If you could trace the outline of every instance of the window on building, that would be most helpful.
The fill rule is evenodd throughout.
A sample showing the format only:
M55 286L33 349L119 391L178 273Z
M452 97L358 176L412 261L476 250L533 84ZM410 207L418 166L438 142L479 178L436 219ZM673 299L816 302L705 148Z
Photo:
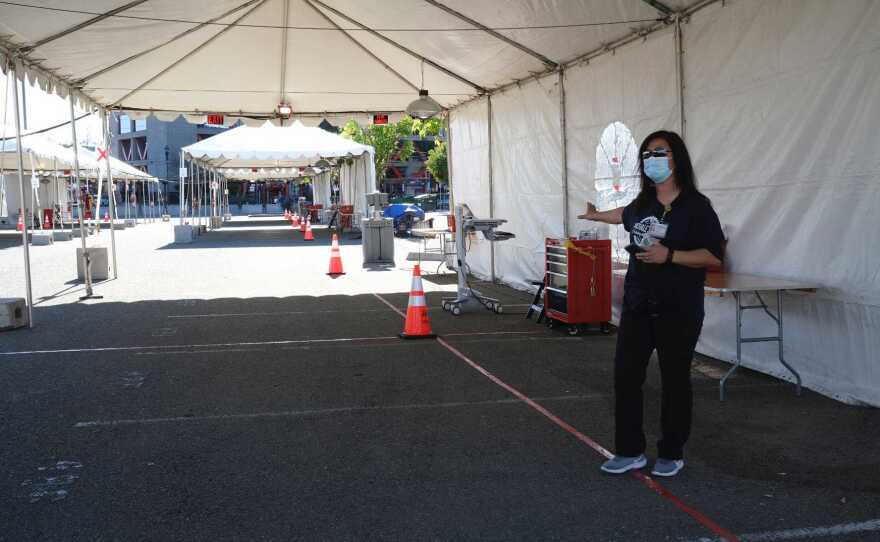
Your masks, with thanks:
M126 134L131 132L131 118L127 115L119 115L119 134Z
M146 130L147 126L147 124L146 119L139 119L134 121L134 129L135 131L139 131Z

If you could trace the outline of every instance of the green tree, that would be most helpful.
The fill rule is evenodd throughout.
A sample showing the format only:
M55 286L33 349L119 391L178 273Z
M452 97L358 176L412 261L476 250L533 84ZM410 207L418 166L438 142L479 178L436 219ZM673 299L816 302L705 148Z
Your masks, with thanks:
M366 126L360 126L355 120L350 120L344 125L341 135L356 142L372 146L375 151L375 167L378 176L382 177L387 163L391 156L398 150L401 160L408 160L414 151L413 142L400 139L401 137L411 135L414 121L407 116L399 122L382 125L371 124Z
M448 172L447 145L445 141L441 140L437 140L434 147L428 153L428 159L426 163L426 167L433 177L436 182L443 184L448 184Z

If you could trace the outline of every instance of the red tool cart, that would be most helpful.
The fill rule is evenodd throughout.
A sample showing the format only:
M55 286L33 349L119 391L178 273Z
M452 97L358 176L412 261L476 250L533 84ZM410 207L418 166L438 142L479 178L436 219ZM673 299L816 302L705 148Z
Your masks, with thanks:
M544 305L549 326L559 323L567 324L569 335L579 334L581 324L598 324L603 332L608 332L611 318L611 240L583 240L546 238Z

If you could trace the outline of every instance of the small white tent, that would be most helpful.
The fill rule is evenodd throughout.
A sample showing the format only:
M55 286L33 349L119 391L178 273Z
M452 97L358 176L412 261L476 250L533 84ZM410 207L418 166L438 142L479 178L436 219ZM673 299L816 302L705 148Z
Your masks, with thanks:
M374 149L316 127L307 127L295 120L291 125L279 127L267 122L259 128L241 126L205 139L182 149L185 158L217 171L227 178L265 179L302 177L304 168L312 169L321 160L337 161L340 168L340 203L353 205L356 213L363 215L366 211L365 195L376 190ZM329 179L322 177L315 187L317 203L324 203L329 189Z

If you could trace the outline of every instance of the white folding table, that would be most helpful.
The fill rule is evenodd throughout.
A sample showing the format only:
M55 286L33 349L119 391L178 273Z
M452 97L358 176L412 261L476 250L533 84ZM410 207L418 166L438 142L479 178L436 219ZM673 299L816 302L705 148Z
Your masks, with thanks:
M794 291L815 292L818 286L814 284L792 280L771 278L746 274L709 272L707 276L704 288L706 295L720 297L731 293L736 302L736 359L733 365L719 382L719 399L724 401L726 382L742 364L742 344L762 342L778 342L778 360L796 378L796 391L799 396L801 392L801 376L784 358L784 335L782 293L786 291ZM777 332L776 336L754 337L742 337L742 317L746 310L762 309L777 325ZM772 312L762 297L760 292L775 292L777 303L776 315ZM760 303L751 305L744 305L742 298L743 293L754 293ZM614 275L625 276L626 269L612 271Z
M705 286L706 295L722 296L730 293L736 301L736 362L721 380L719 386L720 401L725 399L725 383L741 365L742 345L747 343L770 342L778 342L778 358L781 364L794 375L796 382L796 391L799 396L801 392L801 378L797 371L784 359L784 335L782 293L786 291L798 291L815 292L817 285L793 280L779 279L745 274L727 273L708 273ZM751 337L742 337L742 317L746 310L762 309L777 325L777 332L776 336ZM770 311L760 292L775 292L777 303L776 314ZM744 305L742 298L743 293L754 293L758 300L759 304Z

